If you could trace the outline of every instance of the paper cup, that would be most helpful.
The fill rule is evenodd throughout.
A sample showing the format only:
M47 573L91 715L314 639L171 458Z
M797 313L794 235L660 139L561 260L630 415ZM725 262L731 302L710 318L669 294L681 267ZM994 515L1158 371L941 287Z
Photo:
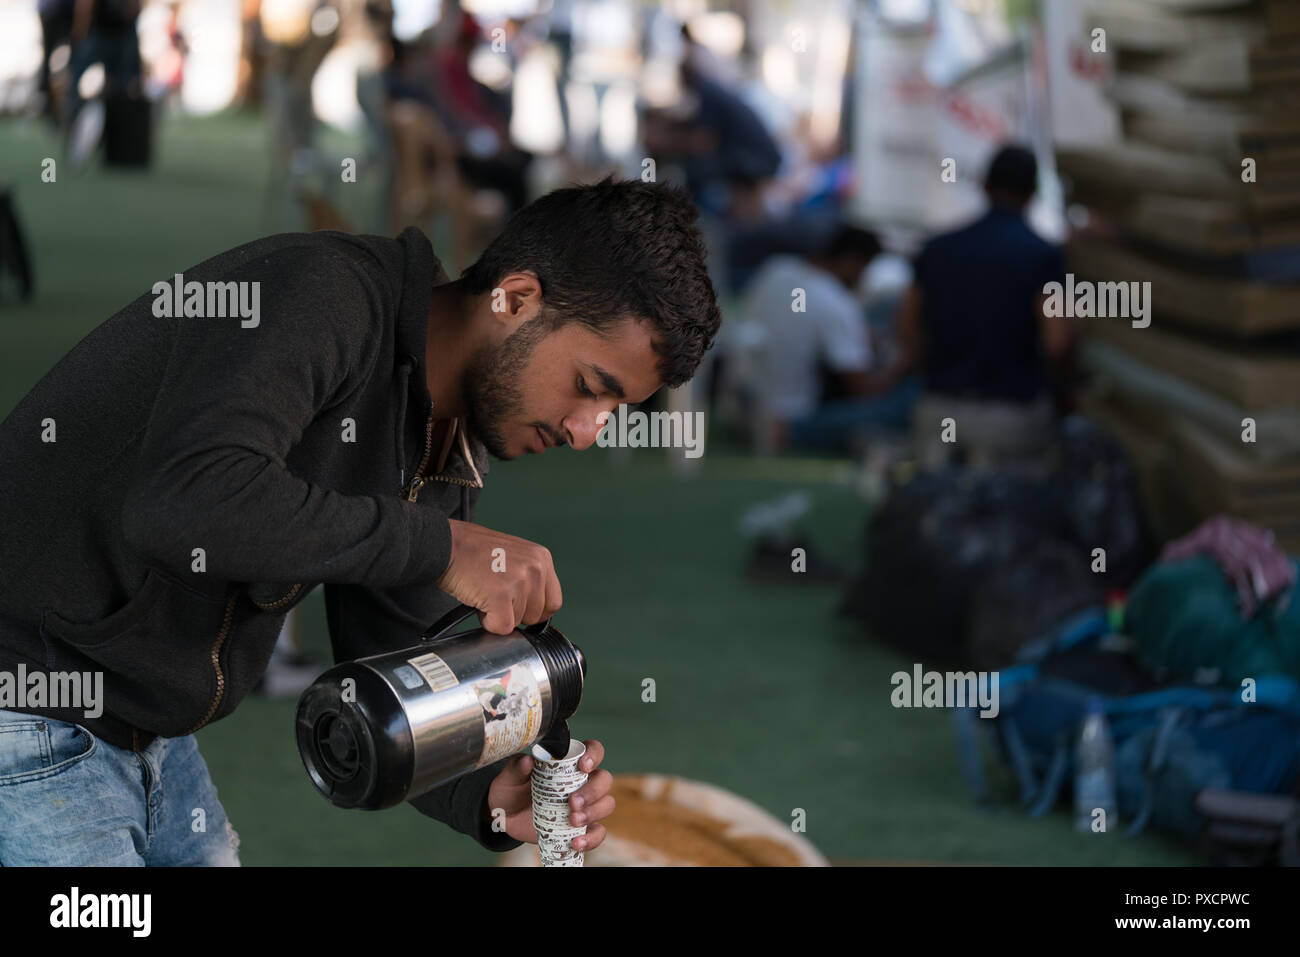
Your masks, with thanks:
M581 741L573 740L566 755L560 759L549 761L540 760L534 754L534 768L531 775L533 822L538 835L538 845L543 866L582 867L585 855L571 846L572 839L587 833L587 826L573 826L570 821L569 797L585 784L589 775L578 770L578 763L587 750Z

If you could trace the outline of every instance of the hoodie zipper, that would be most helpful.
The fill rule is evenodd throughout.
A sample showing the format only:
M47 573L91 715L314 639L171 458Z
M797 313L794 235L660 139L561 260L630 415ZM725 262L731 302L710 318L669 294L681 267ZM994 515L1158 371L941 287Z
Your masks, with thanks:
M441 481L470 488L483 488L483 482L475 464L466 436L465 429L458 427L458 435L462 454L474 475L474 482L467 479L440 475L432 477L434 481Z
M302 583L292 585L290 589L284 596L272 602L260 602L251 599L256 606L263 610L273 610L278 608L291 601L298 593L302 587Z
M210 721L220 705L225 689L225 676L220 663L220 655L231 628L235 604L239 594L236 589L227 602L223 623L212 649L210 660L216 676L217 688L207 712L199 722L185 732L186 735L195 733Z
M461 451L474 476L474 481L457 477L437 475L430 477L422 475L429 464L432 454L432 439L435 419L431 410L426 426L425 448L423 455L414 475L403 492L408 502L416 502L423 487L431 481L439 481L474 488L483 488L482 478L474 462L463 428L457 428Z
M421 460L410 482L404 492L407 501L416 503L420 489L428 482L422 474L429 462L432 452L432 438L435 419L431 409L426 426L425 447Z

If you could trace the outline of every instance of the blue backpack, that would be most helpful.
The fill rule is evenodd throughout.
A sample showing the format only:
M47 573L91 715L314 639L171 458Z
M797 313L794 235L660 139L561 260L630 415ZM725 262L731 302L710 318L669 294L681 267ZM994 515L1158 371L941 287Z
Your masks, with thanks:
M1091 609L1066 621L1046 637L1021 649L1020 663L999 673L999 710L994 718L980 718L975 707L954 710L961 770L980 804L990 800L978 745L979 727L994 733L1000 755L1016 776L1020 803L1035 817L1046 813L1072 792L1075 744L1089 699L1100 698L1114 742L1118 812L1131 835L1150 825L1191 839L1200 833L1205 822L1195 806L1196 795L1207 787L1266 794L1286 794L1295 789L1300 769L1300 683L1282 674L1255 678L1254 701L1246 701L1242 689L1185 684L1125 690L1095 679L1110 664L1115 672L1134 665L1133 655L1106 650L1110 625L1103 609ZM1083 667L1084 662L1102 663L1103 669Z

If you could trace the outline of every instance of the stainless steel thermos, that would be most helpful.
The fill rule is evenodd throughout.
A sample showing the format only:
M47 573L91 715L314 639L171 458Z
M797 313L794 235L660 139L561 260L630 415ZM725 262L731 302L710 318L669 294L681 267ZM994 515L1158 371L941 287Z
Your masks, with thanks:
M457 777L540 743L552 753L566 753L570 744L567 723L580 702L587 665L581 651L547 621L500 636L478 628L453 635L446 634L476 611L463 604L431 627L414 647L336 665L316 680L300 697L296 718L296 738L301 757L314 785L337 806L372 810L390 807L418 796Z

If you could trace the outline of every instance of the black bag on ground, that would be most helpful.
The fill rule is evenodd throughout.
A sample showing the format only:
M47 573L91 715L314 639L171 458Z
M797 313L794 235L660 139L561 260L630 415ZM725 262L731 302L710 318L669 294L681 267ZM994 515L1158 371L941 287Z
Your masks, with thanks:
M1107 598L1104 578L1090 571L1086 553L1077 546L1057 540L1038 541L1026 551L989 566L982 580L970 596L968 627L968 660L978 670L995 670L1012 662L1023 645L1046 634L1060 622L1088 608L1100 606Z
M1119 443L1097 423L1082 416L1074 415L1064 419L1060 424L1059 459L1051 482L1058 492L1070 541L1092 548L1103 547L1106 552L1106 583L1113 588L1128 588L1155 558L1154 540L1142 502L1133 466Z
M861 619L873 635L925 661L989 670L1011 663L1019 647L1079 610L1102 602L1108 589L1127 587L1148 563L1154 550L1131 468L1122 450L1099 426L1078 416L1064 419L1050 472L950 469L921 474L894 488L868 521L864 571L850 586L840 611ZM1093 549L1106 549L1106 573L1092 572Z
M866 621L873 634L904 651L938 663L968 664L970 657L970 597L997 569L1006 568L1046 540L1059 539L1064 533L1060 513L1050 488L1041 481L1005 472L978 474L956 467L920 475L894 490L869 521L867 531L867 566L864 574L850 586L842 611Z

